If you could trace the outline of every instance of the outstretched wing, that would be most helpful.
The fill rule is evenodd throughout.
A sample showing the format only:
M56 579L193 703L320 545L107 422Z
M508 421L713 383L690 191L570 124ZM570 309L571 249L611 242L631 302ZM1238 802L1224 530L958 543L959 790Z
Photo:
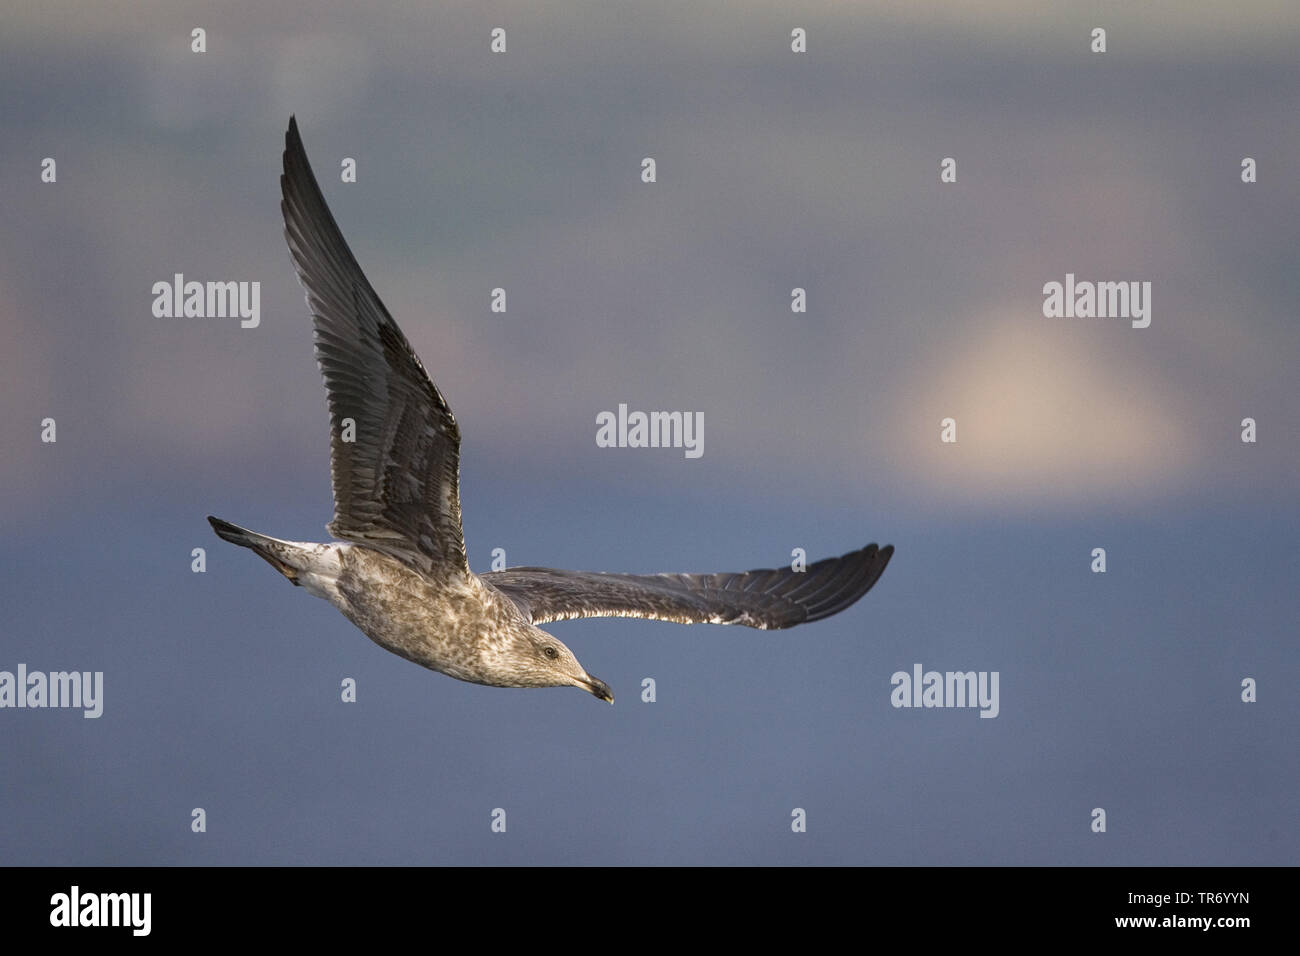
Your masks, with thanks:
M358 265L326 204L307 159L295 119L291 118L286 136L281 183L285 236L313 318L315 353L326 385L331 423L331 467L335 514L328 530L337 537L380 549L427 573L444 564L467 572L458 489L459 431L452 412Z
M684 623L738 624L763 629L781 629L827 617L852 605L872 587L883 572L894 551L892 544L881 549L872 543L861 550L816 562L800 572L787 567L735 573L630 575L523 567L483 574L480 579L509 596L533 624L584 617L636 617Z

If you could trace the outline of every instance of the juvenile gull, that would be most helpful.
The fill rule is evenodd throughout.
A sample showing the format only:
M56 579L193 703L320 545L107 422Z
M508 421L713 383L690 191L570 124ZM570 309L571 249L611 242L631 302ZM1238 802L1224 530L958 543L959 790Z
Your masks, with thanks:
M376 644L406 659L464 681L504 687L577 686L612 704L611 688L587 672L564 644L537 626L546 622L584 617L637 617L684 623L738 624L761 629L786 628L827 617L848 607L870 590L889 562L894 547L876 545L811 564L803 571L781 568L734 573L632 575L522 567L476 575L468 569L462 533L458 483L460 433L451 410L358 265L325 202L309 164L294 117L286 134L281 183L285 236L313 318L315 351L327 390L331 424L331 471L335 513L327 531L342 542L306 543L273 539L210 516L208 520L220 538L253 550L295 584L333 604Z

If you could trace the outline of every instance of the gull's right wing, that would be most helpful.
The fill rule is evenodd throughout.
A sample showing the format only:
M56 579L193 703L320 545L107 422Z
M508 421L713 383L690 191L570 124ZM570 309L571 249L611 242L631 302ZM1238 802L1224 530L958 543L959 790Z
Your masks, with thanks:
M523 567L482 574L480 579L510 597L533 624L587 617L635 617L682 623L737 624L762 629L779 629L825 618L849 607L870 590L886 567L895 549L890 544L881 549L872 543L861 550L816 562L800 572L787 567L738 573L633 575Z

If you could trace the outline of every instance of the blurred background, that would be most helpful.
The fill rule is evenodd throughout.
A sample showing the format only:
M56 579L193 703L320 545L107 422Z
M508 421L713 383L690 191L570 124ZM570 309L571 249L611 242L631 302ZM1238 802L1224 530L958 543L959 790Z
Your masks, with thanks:
M104 671L104 713L0 709L0 864L684 863L689 864L1293 864L1298 861L1297 435L1300 11L1293 3L747 3L504 2L78 3L8 4L0 33L0 603L0 669ZM209 532L207 513L289 540L323 540L331 511L325 395L312 354L310 320L282 238L278 180L284 129L292 112L342 232L461 422L464 532L475 571L502 547L509 563L630 572L746 570L892 542L895 559L867 598L833 619L783 632L605 619L550 626L619 697L613 709L576 690L510 691L455 682L381 651L336 612ZM924 668L1000 672L1000 714L890 707L891 673ZM596 447L596 414L618 408L703 412L705 453ZM1153 320L1043 318L1043 286L1070 273L1082 280L1151 281ZM153 317L151 286L180 272L188 279L261 282L261 320ZM492 288L507 289L508 312L489 311ZM945 417L958 421L957 444L938 440ZM1240 701L1242 679L1258 680L1258 703ZM807 289L807 313L791 313L792 288ZM1244 417L1258 421L1258 443L1240 441ZM943 158L957 160L957 182L939 182ZM1242 158L1257 161L1258 183L1241 182ZM807 811L807 833L791 833L791 809ZM656 159L657 183L641 183L642 158ZM1107 549L1107 573L1089 571L1095 547ZM792 29L806 29L808 53L791 52ZM57 420L57 443L39 440L44 417ZM1091 52L1093 27L1106 28L1107 53ZM343 158L356 159L357 182L339 181ZM194 807L207 811L207 833L190 832ZM41 182L43 158L57 160L57 183ZM506 29L507 53L489 51L495 27ZM1095 807L1107 810L1107 833L1090 832ZM489 831L496 807L507 810L507 833ZM191 572L193 548L206 548L206 573Z

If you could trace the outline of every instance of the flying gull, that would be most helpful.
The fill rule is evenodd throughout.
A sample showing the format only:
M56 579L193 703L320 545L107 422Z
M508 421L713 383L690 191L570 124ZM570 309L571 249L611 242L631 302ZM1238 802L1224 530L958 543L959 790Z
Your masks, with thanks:
M417 664L464 681L503 687L576 686L612 704L611 688L587 672L563 643L537 626L548 622L587 617L635 617L682 623L738 624L761 629L783 629L837 614L861 598L881 576L895 549L875 545L813 563L800 572L786 567L737 573L637 575L519 567L477 575L468 568L462 531L458 484L460 433L451 410L355 260L324 199L308 161L294 117L290 117L281 180L285 236L313 318L315 353L326 386L331 423L331 473L335 512L327 531L340 541L322 543L289 542L262 535L210 516L208 520L221 538L254 551L296 585L331 603L378 645Z

